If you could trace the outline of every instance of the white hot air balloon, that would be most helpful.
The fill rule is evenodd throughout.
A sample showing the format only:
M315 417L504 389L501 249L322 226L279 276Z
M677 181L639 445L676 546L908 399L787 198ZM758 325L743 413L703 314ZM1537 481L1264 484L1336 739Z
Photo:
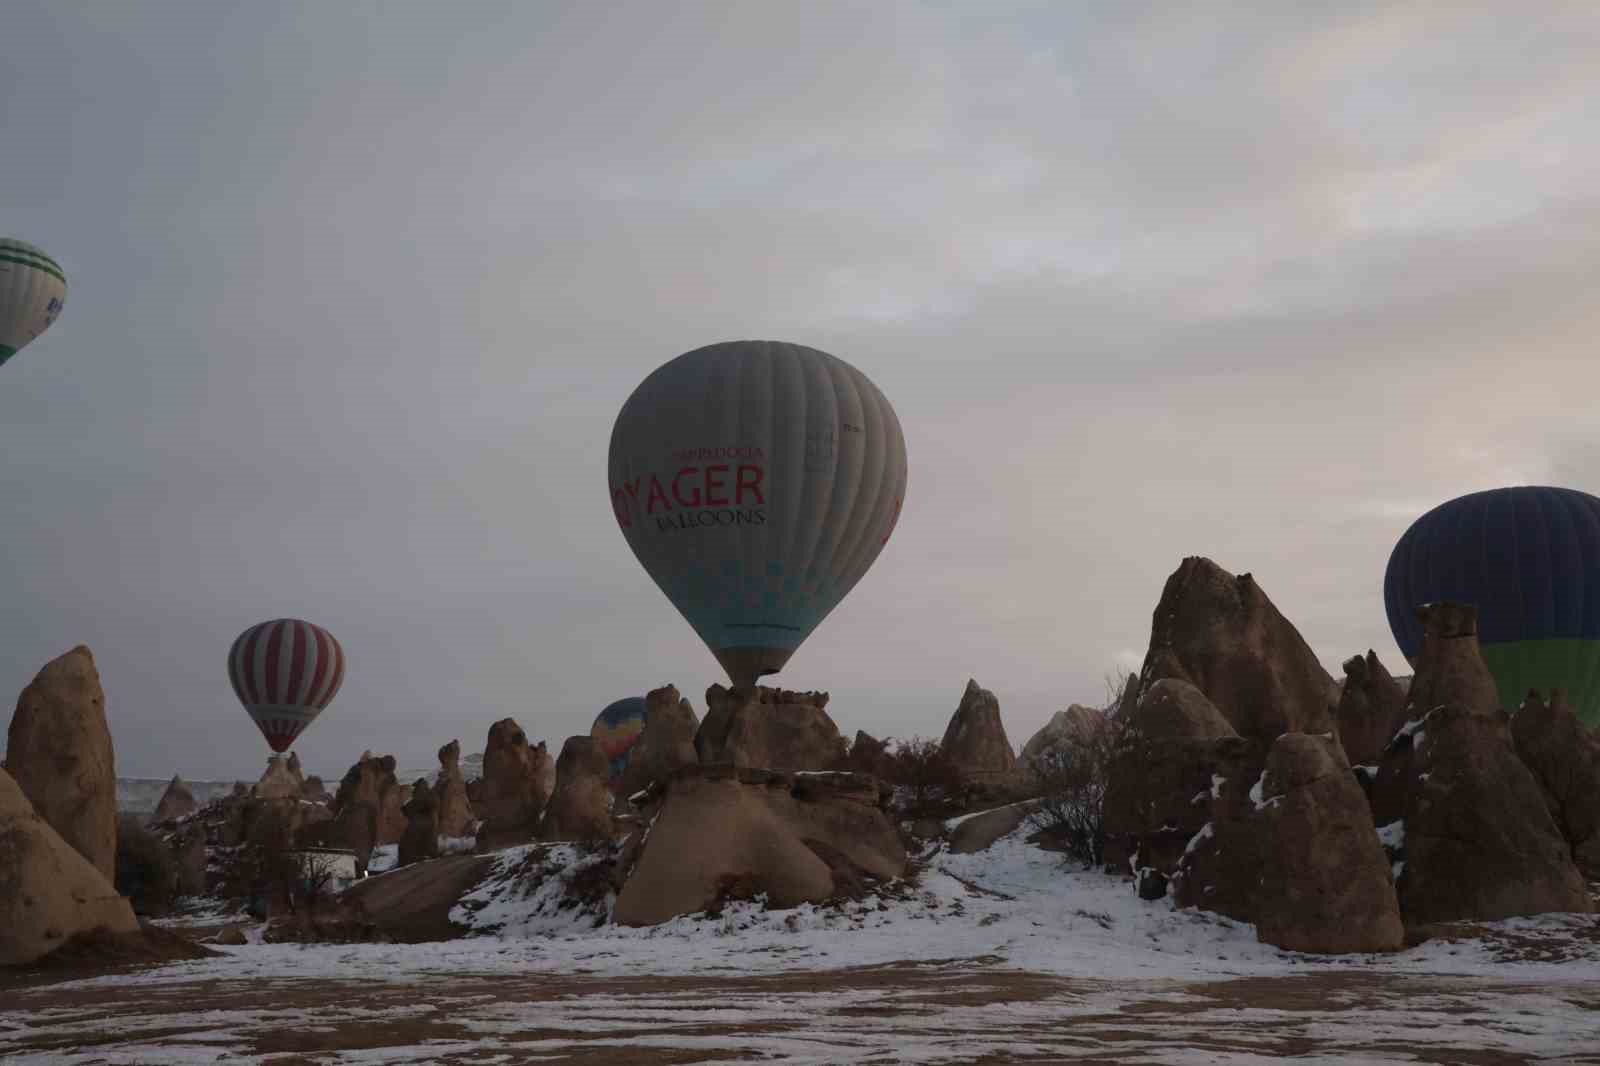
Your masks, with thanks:
M887 542L901 511L907 480L906 448L898 420L888 401L865 375L840 359L810 347L769 341L741 341L711 345L680 356L656 370L630 395L614 425L609 454L609 488L614 515L635 555L716 656L735 685L743 687L781 669L799 645L865 574Z
M20 241L0 238L0 365L50 327L63 308L67 287L64 271L54 260L39 249Z

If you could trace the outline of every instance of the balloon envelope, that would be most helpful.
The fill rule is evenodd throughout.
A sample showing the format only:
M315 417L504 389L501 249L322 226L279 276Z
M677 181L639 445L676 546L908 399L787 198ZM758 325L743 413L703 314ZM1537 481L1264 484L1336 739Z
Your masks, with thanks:
M590 734L610 761L612 778L617 779L626 769L630 753L637 743L647 720L646 700L637 697L619 700L607 706L595 719Z
M343 649L330 633L318 626L297 619L276 619L247 628L234 642L228 656L229 678L237 697L275 752L284 753L306 727L327 707L337 693L344 677L345 663Z
M1576 490L1546 487L1514 487L1470 494L1443 504L1419 518L1402 537L1391 555L1385 578L1385 606L1397 644L1409 659L1420 653L1423 634L1414 609L1422 603L1449 600L1478 606L1480 642L1504 707L1514 712L1530 689L1565 688L1574 711L1590 728L1600 725L1600 499Z
M64 304L67 286L64 271L54 260L38 248L20 241L0 237L0 365L53 324Z
M768 341L741 341L711 345L680 356L656 370L630 395L614 425L609 454L609 486L614 514L636 557L717 657L736 686L751 686L759 676L777 672L802 642L863 576L886 544L900 513L907 482L906 448L898 419L886 398L864 374L832 355L804 346Z

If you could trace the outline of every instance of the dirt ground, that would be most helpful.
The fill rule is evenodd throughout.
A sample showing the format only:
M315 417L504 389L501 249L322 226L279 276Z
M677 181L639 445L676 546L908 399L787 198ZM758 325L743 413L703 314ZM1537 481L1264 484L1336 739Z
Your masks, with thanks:
M37 984L0 990L0 1061L19 1064L426 1062L435 1063L677 1064L752 1061L790 1063L1262 1062L1287 1058L1328 1062L1396 1061L1479 1064L1530 1062L1600 1063L1600 983L1527 987L1460 978L1399 977L1346 973L1203 983L1085 981L986 968L996 960L968 960L935 965L907 965L765 977L604 979L536 974L513 978L444 973L416 982L272 981L136 984Z

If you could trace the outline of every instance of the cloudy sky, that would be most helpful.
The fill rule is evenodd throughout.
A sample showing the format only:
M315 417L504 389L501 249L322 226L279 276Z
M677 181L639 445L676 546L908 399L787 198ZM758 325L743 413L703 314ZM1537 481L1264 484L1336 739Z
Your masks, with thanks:
M453 736L472 752L505 714L557 747L609 701L672 681L700 708L719 667L633 559L606 504L605 459L613 417L636 383L671 356L713 341L761 336L823 347L865 370L894 402L909 442L910 492L895 538L866 578L780 675L786 687L829 689L841 729L939 735L969 675L996 691L1016 745L1067 702L1100 700L1107 671L1139 660L1164 577L1189 553L1253 574L1329 665L1370 646L1398 666L1382 608L1381 575L1392 543L1419 512L1461 492L1522 481L1599 491L1600 19L1589 5L1226 5L927 3L97 3L9 0L0 77L0 231L50 250L72 279L66 310L52 331L0 371L0 492L8 502L0 587L0 689L19 691L44 662L81 641L97 654L123 775L256 776L267 751L225 681L227 645L244 626L286 613L320 622L344 642L351 670L339 699L299 745L308 767L337 775L366 747L421 767Z

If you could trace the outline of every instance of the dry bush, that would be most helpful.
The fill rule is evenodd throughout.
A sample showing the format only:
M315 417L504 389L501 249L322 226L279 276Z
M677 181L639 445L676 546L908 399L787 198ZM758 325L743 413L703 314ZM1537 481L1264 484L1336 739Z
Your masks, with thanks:
M884 757L884 775L889 782L906 792L906 797L900 803L902 815L911 818L937 817L958 812L964 809L967 787L959 770L944 751L940 742L932 739L914 736L902 742L885 741L894 747Z
M1029 821L1070 857L1084 863L1087 868L1096 868L1103 864L1105 840L1105 800L1113 763L1126 734L1127 725L1119 711L1116 689L1108 678L1108 692L1114 697L1099 727L1031 760L1028 766L1038 792L1038 806Z

